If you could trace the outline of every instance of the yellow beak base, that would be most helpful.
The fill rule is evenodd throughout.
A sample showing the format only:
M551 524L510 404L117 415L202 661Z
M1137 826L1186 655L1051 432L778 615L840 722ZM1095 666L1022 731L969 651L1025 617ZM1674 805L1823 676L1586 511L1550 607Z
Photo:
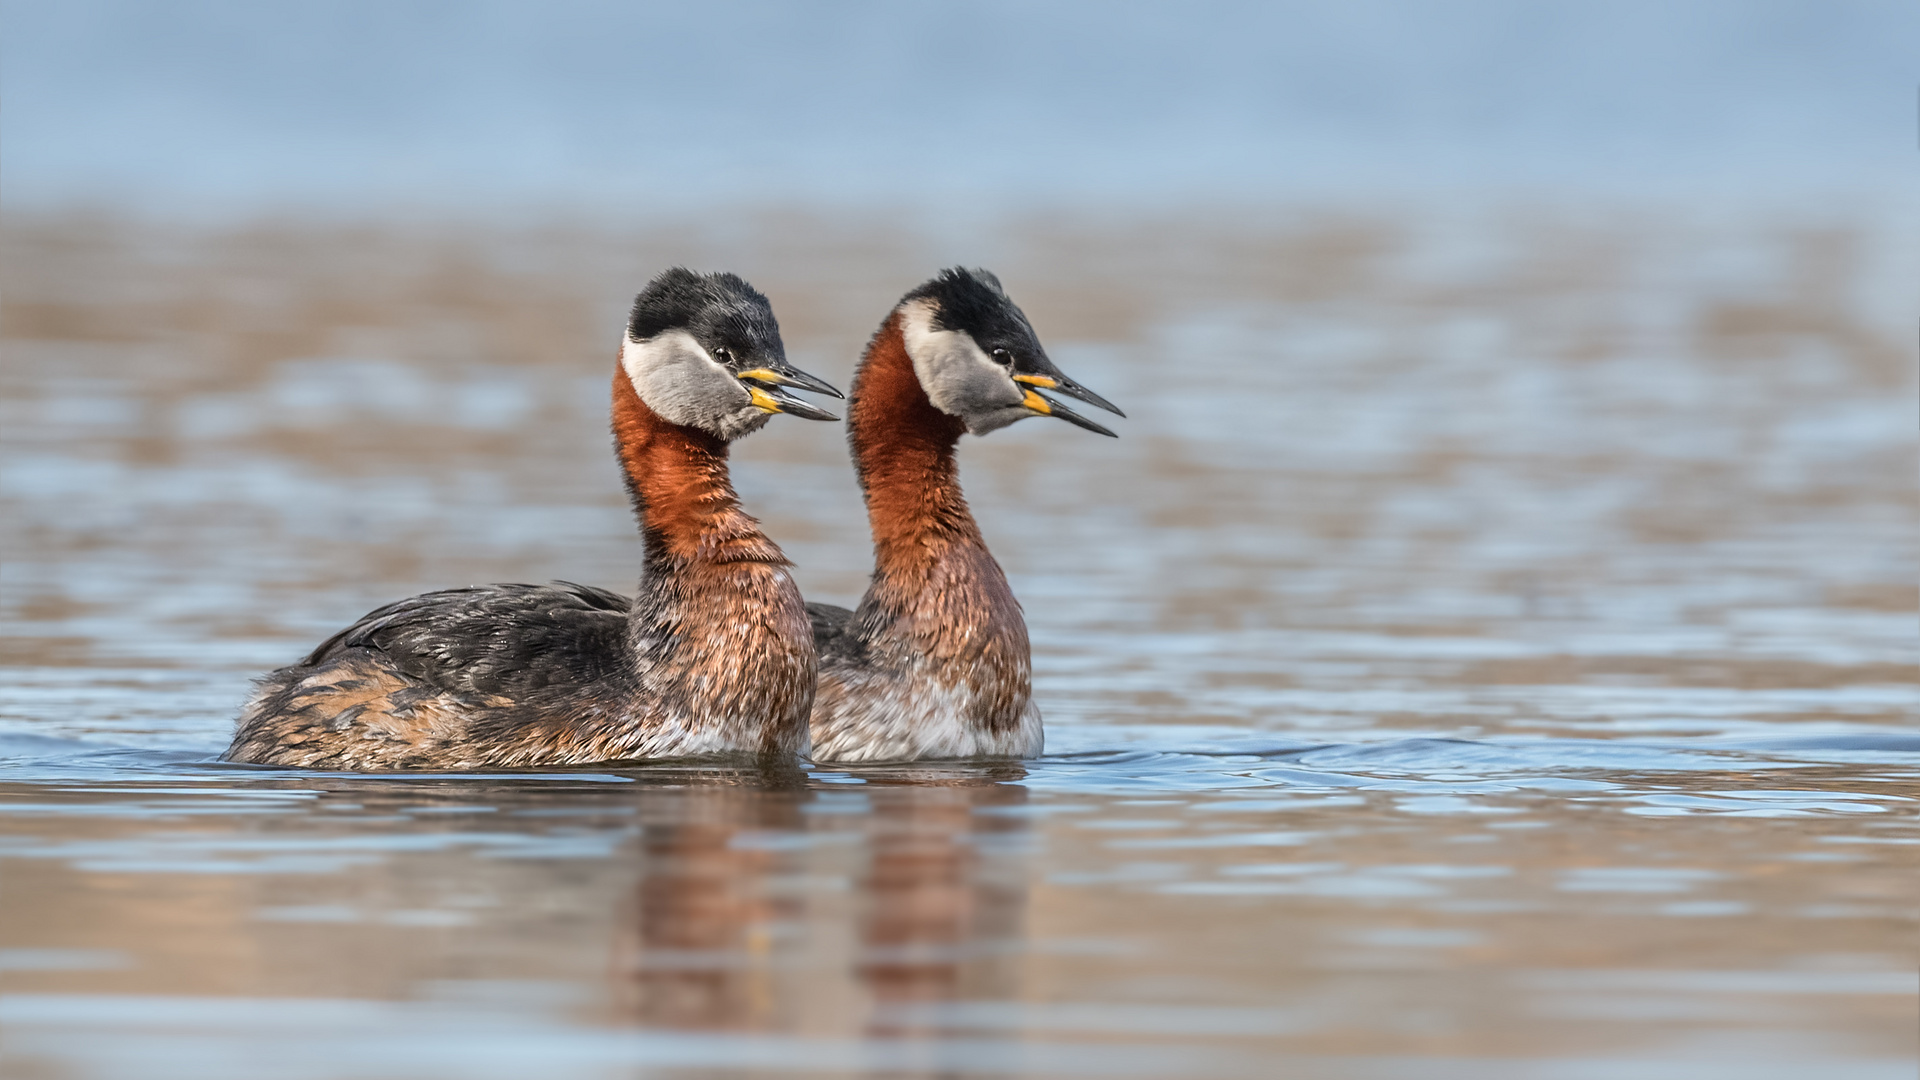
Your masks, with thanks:
M771 396L757 386L747 385L753 405L768 413L779 413L783 412L781 405ZM1033 396L1029 391L1029 396Z

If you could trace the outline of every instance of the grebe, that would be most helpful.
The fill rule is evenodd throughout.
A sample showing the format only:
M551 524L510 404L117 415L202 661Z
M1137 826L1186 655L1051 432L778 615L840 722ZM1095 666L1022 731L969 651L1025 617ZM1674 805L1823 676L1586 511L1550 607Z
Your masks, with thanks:
M812 713L812 757L823 762L1036 755L1043 747L1042 719L1030 696L1030 647L1021 609L962 498L953 451L963 431L983 435L1030 416L1053 416L1103 435L1114 433L1039 393L1044 388L1122 415L1113 405L1067 378L1050 362L1030 323L990 272L954 267L905 295L874 335L855 374L847 424L849 442L868 511L875 551L873 581L856 609L808 604L820 660L820 682Z
M760 428L775 411L823 421L837 418L784 391L783 385L840 396L831 386L790 366L769 301L739 277L673 268L653 280L635 299L611 390L615 447L642 530L645 561L636 599L561 581L549 586L500 584L428 593L379 608L321 644L301 662L266 675L243 710L227 761L356 770L569 764L740 751L804 755L817 660L806 611L783 554L739 506L727 470L728 443Z

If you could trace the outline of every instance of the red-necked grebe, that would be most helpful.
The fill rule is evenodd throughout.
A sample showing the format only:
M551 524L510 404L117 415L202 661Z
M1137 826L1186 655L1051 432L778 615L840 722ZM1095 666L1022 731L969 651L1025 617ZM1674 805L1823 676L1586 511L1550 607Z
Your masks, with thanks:
M781 389L788 386L840 396L833 388L787 364L777 323L767 299L734 274L701 275L676 267L652 281L634 303L612 388L613 439L644 537L644 564L636 598L581 585L492 585L428 593L379 608L326 641L299 663L265 675L243 711L228 761L348 770L530 766L733 752L805 753L817 664L808 618L782 552L740 508L727 473L728 443L760 428L775 411L824 421L836 418Z
M963 432L983 435L1030 416L1052 416L1110 437L1113 433L1050 399L1041 390L1071 397L1122 416L1116 407L1070 380L1049 360L1027 318L987 271L955 268L905 295L874 335L854 376L847 432L868 512L875 552L873 582L855 610L809 603L820 660L820 683L812 714L813 757L824 762L1037 755L1043 747L1041 717L1030 695L1030 648L1021 610L962 497L953 453Z

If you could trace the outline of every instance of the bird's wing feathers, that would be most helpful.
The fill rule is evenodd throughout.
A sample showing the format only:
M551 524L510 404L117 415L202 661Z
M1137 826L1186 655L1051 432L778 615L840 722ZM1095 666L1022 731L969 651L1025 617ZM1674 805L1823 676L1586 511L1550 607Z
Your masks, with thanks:
M807 603L806 608L811 623L816 649L823 662L831 659L860 657L863 653L863 647L855 631L854 612L844 607L821 603Z
M315 666L353 648L380 651L404 674L446 691L515 697L555 684L583 685L614 675L624 658L629 599L606 590L564 582L549 585L499 584L427 593L378 608L321 644L301 665Z

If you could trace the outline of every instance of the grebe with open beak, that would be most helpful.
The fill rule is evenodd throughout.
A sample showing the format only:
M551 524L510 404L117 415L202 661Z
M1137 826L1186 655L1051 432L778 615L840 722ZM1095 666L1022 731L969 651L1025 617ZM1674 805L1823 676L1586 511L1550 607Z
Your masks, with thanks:
M301 662L265 675L244 708L227 761L343 770L533 766L740 752L805 754L816 675L816 655L807 613L781 550L739 506L727 472L728 444L762 427L775 412L828 421L836 418L787 392L789 387L841 396L831 386L787 364L777 323L767 299L735 274L704 275L676 267L651 281L633 306L612 388L612 423L616 450L643 533L644 561L636 598L564 582L546 586L500 584L428 593L379 608L321 644Z
M1051 416L1106 436L1114 433L1047 396L1067 396L1122 416L1119 409L1070 379L1049 360L1030 323L990 272L955 267L915 289L897 303L869 344L854 377L847 425L849 442L868 511L876 558L871 585L855 610L822 604L808 604L820 660L820 682L812 713L812 757L823 762L1038 755L1044 743L1040 712L1031 699L1030 646L1021 610L962 497L954 454L961 434L984 435L1031 416Z

